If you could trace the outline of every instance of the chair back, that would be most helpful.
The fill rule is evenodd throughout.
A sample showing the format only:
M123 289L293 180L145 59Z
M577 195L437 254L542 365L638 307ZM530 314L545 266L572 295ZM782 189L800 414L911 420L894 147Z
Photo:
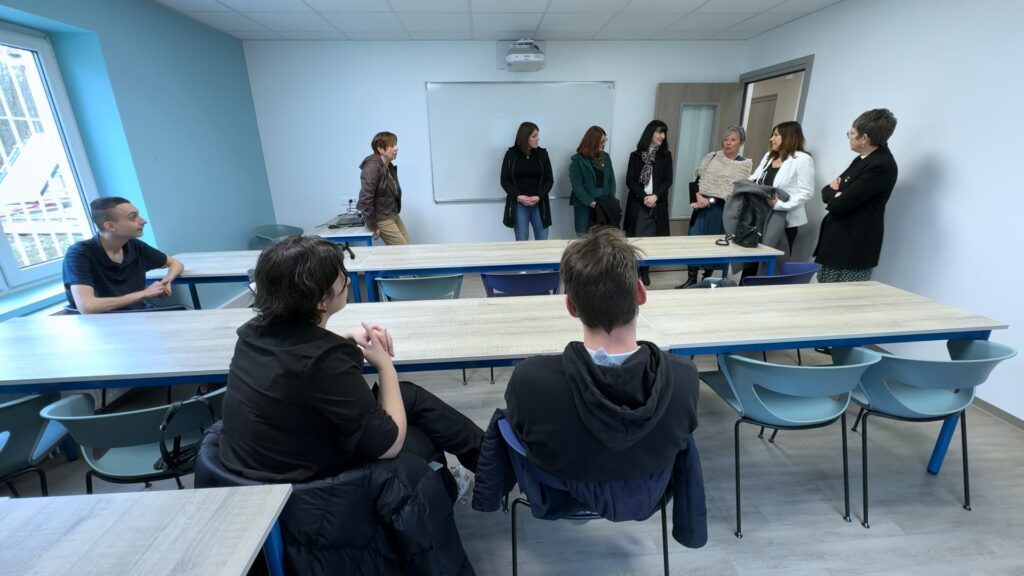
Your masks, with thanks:
M768 426L808 426L826 423L840 416L848 407L851 392L857 385L864 371L880 360L880 355L862 348L859 353L849 356L848 362L829 366L800 366L772 364L736 355L719 355L718 360L725 381L704 380L742 416Z
M435 300L457 299L460 293L463 278L462 274L393 278L376 278L377 284L382 300L387 302L394 301Z
M44 418L58 422L66 428L76 443L83 448L100 449L118 448L156 443L163 437L172 438L200 432L211 425L219 409L225 389L221 388L204 396L203 401L194 398L183 402L172 420L168 425L166 433L162 434L160 428L170 405L115 413L96 414L92 396L81 394L72 395L50 404L41 410L40 415Z
M771 276L751 276L741 280L741 286L787 285L802 284L808 284L821 267L821 265L813 262L783 262L779 268L779 274Z
M521 296L557 294L560 286L560 275L558 271L548 271L546 272L492 273L481 273L481 278L487 297L506 296Z
M297 226L278 224L257 226L253 231L254 239L257 246L261 249L266 247L288 236L302 235L304 231L303 228Z
M0 477L25 468L32 465L44 456L36 453L36 448L47 429L48 421L40 417L40 412L44 407L60 398L59 392L38 395L25 395L0 403ZM47 442L50 448L64 436L63 427L59 431L52 442Z
M928 360L907 358L891 354L881 354L881 361L866 371L861 380L860 387L854 392L854 401L874 411L907 419L936 418L959 413L973 401L976 387L985 382L993 369L1001 362L1015 356L1016 352L1008 346L983 340L951 340L946 343L951 360ZM833 358L843 358L859 349L833 349Z

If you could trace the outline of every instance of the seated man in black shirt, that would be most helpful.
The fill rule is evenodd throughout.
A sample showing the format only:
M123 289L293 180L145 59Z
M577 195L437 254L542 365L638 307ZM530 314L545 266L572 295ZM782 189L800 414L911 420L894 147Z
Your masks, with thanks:
M585 482L613 482L650 479L655 504L668 484L676 456L687 448L691 433L697 427L698 373L691 361L661 351L656 344L637 340L636 325L639 308L647 299L646 289L638 279L638 249L627 242L619 230L601 227L567 245L560 266L568 313L583 323L583 342L570 342L561 355L527 358L515 368L506 389L507 417L533 464L561 479Z
M341 246L322 239L293 236L263 250L255 269L257 316L238 329L238 339L230 366L223 406L223 430L219 456L227 469L256 481L301 483L332 476L378 459L394 458L402 451L429 459L440 451L452 452L466 468L474 472L483 432L477 425L429 392L411 383L399 381L391 359L394 344L386 329L363 322L361 326L338 333L326 328L328 320L347 304L348 280ZM363 375L364 358L377 370L379 386L372 392Z
M145 299L171 296L171 282L181 274L184 265L138 239L147 222L129 201L120 197L104 197L90 202L91 216L99 231L93 238L79 241L67 250L64 257L63 274L66 296L71 307L83 314L101 313L117 310L137 309L146 307ZM165 267L169 270L164 278L146 286L146 271Z

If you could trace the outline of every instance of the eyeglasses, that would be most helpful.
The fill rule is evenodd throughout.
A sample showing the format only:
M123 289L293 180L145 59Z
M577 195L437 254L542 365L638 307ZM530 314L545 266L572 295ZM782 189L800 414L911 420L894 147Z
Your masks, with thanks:
M863 135L857 133L852 130L848 130L846 133L846 136L852 138L854 137L858 138Z

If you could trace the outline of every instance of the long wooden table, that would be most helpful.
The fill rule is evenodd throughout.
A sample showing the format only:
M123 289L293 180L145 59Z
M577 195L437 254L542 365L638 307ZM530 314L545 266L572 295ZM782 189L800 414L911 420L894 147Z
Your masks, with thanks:
M154 576L176 574L245 575L252 564L291 492L291 485L258 486L13 499L0 501L0 575L89 575Z
M429 244L375 247L362 265L366 275L368 301L378 300L375 278L386 275L417 274L444 274L541 270L557 270L564 250L570 240L546 240L526 242L501 242L450 244ZM715 243L716 238L711 236L676 236L670 237L635 238L629 240L644 251L639 264L648 266L691 265L708 265L753 262L762 262L768 264L769 271L773 270L775 261L783 252L764 246L746 248L734 245L720 246Z

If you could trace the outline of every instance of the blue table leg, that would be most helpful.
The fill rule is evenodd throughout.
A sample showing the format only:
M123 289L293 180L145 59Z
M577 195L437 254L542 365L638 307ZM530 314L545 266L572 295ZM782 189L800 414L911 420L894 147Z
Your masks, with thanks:
M193 304L193 308L196 310L200 310L201 306L197 288L197 285L193 282L189 282L188 285Z
M776 259L777 258L773 256L768 259L766 263L767 273L768 276L773 276L775 273Z
M284 576L283 541L279 522L275 522L265 543L263 549L271 576Z
M373 272L366 272L365 276L366 278L366 284L367 302L378 302L378 298L375 280L377 274Z
M927 469L930 474L937 474L940 472L943 461L957 426L959 415L955 415L946 419L943 423L942 427L931 456Z
M354 302L358 303L362 301L361 294L360 280L357 272L349 272L349 277L350 287L353 297Z

